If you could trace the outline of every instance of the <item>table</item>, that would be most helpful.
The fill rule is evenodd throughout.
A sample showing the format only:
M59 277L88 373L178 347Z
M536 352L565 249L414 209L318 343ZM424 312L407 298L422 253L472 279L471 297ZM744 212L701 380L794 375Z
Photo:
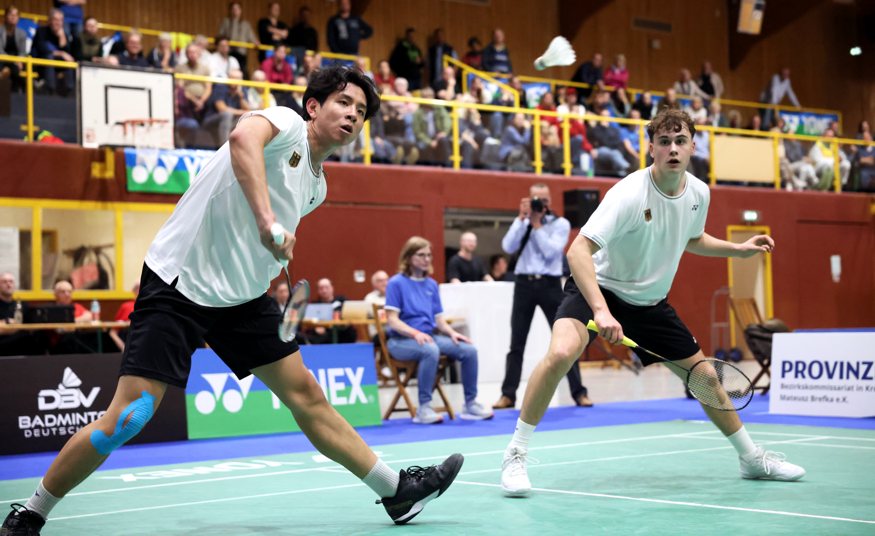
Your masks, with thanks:
M130 322L124 321L102 321L90 322L72 323L39 323L17 324L4 324L0 323L0 335L8 334L26 331L56 331L75 332L96 331L98 332L96 349L98 354L103 352L103 343L100 334L105 331L111 329L124 329L130 326Z

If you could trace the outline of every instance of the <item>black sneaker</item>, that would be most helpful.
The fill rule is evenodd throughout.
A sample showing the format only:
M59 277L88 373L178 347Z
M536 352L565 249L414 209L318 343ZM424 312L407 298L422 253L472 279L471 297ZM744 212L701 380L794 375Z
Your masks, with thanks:
M399 485L395 496L377 500L377 504L383 504L387 512L396 524L405 524L417 515L429 501L440 496L451 485L458 473L463 463L464 457L457 453L452 455L439 465L426 467L413 466L401 471Z
M11 505L12 509L4 521L0 532L0 536L39 536L40 530L45 525L45 520L38 514L28 509L20 504L16 503Z

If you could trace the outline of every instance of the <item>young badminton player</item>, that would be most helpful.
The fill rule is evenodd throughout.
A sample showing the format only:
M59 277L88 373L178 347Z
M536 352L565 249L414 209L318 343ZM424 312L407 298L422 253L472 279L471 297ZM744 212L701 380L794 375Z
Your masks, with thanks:
M396 472L377 457L351 426L327 402L320 387L304 366L297 343L279 340L280 313L265 292L280 269L283 261L291 260L298 221L321 204L327 195L322 162L336 149L357 139L365 121L379 110L379 96L372 82L357 70L337 66L317 71L310 79L304 97L306 121L289 108L275 107L243 115L228 141L205 166L156 237L147 254L115 397L104 415L75 434L62 449L26 505L14 505L0 532L5 536L38 534L55 504L103 463L110 453L138 433L158 408L168 385L185 388L193 350L205 339L239 378L255 373L289 409L305 434L320 452L345 467L375 492L393 520L401 525L420 512L426 503L447 490L462 465L462 455L455 454L436 467L416 467ZM284 227L284 243L276 246L271 229L278 223Z
M511 496L525 496L532 490L526 467L528 443L560 381L595 336L585 326L593 318L601 335L613 344L620 343L624 336L688 369L704 358L703 351L666 299L684 251L704 256L744 258L772 251L774 243L770 236L755 235L743 243L731 243L711 236L704 231L710 195L708 185L686 172L694 147L695 125L687 114L676 110L668 110L657 115L647 127L653 164L648 168L634 172L613 186L570 247L567 255L572 274L565 288L565 297L558 310L547 355L531 374L514 435L504 454L501 481L504 492ZM706 414L738 451L742 478L796 481L805 474L804 469L785 461L782 454L768 451L754 444L735 412L716 410L703 405ZM659 361L642 352L639 356L646 365ZM686 372L673 367L668 367L683 378Z

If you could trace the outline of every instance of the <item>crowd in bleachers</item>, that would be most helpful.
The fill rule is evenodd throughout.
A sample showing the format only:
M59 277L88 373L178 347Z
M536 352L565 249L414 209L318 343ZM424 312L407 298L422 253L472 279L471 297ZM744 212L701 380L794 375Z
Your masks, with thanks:
M683 108L697 124L760 131L788 130L771 108L749 109L747 119L736 107L725 112L720 101L726 90L723 80L707 60L696 77L688 68L680 68L677 81L659 96L649 91L629 93L630 74L624 54L617 54L608 67L599 51L578 66L570 80L578 85L531 89L515 77L511 52L502 29L496 28L485 47L478 36L469 37L461 62L507 82L498 86L444 63L443 57L460 58L440 27L431 31L425 53L417 44L417 29L410 26L372 72L362 57L356 64L371 76L383 95L428 98L465 103L532 108L559 115L542 115L536 125L531 115L459 108L460 167L530 172L533 168L537 128L544 173L564 173L568 164L572 175L623 176L641 163L641 139L637 125L607 121L607 117L648 120L661 108ZM156 45L147 51L140 32L99 36L96 18L54 8L45 24L36 29L29 52L16 7L8 5L0 32L0 53L144 68L234 80L243 78L282 84L306 85L307 76L328 61L353 61L324 59L318 52L319 32L310 22L310 8L302 6L293 24L284 23L279 2L268 3L267 13L253 26L245 17L240 2L231 2L212 42L199 34L181 50L174 50L172 34L161 34ZM370 133L371 159L379 163L452 166L452 124L449 107L385 100L380 113L372 119ZM302 112L302 92L273 91L266 102L260 89L180 80L176 98L178 147L216 147L225 141L236 118L248 110L278 103ZM782 141L782 182L787 189L826 189L832 184L832 151L823 143ZM325 29L330 52L356 56L361 41L374 33L366 21L352 13L350 0L342 0ZM852 175L855 189L872 189L872 168L866 147L850 146L839 151L841 182L846 187ZM799 108L788 68L783 68L766 83L760 102L779 105L786 99ZM74 86L75 70L44 67L36 84L41 93L68 95ZM697 136L697 149L690 171L703 180L708 178L710 162L708 131ZM358 143L335 156L341 161L362 161L365 147L364 133ZM13 80L13 90L22 90L21 64L5 63L1 72ZM251 66L248 49L230 45L231 41L274 47L257 49L257 62ZM570 163L566 164L564 155L563 118L569 114ZM606 120L577 118L585 112ZM866 135L862 125L856 136L861 139ZM839 133L837 123L826 134Z

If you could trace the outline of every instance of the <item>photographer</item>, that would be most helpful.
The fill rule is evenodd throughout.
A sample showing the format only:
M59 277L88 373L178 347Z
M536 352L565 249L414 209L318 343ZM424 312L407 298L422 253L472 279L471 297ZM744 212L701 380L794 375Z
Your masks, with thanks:
M502 240L503 251L516 256L514 292L511 321L511 345L506 360L505 377L502 386L502 395L494 405L494 409L514 408L517 390L521 377L523 354L536 306L541 308L552 328L557 309L563 298L563 293L560 280L562 273L562 256L569 237L570 227L569 221L552 213L550 209L550 190L546 184L540 183L530 186L530 196L521 199L519 214ZM567 374L572 397L576 405L588 407L592 405L581 382L579 367L573 366Z

